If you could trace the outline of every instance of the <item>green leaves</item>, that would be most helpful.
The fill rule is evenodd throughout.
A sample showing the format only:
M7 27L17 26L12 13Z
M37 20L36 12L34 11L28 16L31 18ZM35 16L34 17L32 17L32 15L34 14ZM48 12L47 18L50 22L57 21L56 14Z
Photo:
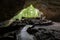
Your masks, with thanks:
M33 18L38 17L38 10L36 9L31 5L29 7L24 10L26 11L24 11L22 16L28 18Z
M35 18L39 16L39 11L31 5L30 6L24 9L19 13L17 14L19 15L14 16L13 19L19 19L19 20L23 18L21 17L30 18Z
M40 13L38 9L37 11L37 9L32 6L34 5L30 5L30 6L26 8L21 11L15 16L12 18L6 23L5 22L3 26L7 27L8 26L15 21L17 20L15 19L21 20L23 18L21 17L30 18L34 18L39 17Z
M28 8L27 7L23 13L23 17L29 18L38 17L38 12L31 4Z

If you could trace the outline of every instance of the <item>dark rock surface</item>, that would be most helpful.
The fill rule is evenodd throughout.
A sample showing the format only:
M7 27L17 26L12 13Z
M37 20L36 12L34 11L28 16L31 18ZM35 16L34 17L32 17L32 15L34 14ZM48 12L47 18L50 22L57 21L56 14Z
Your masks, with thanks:
M53 25L45 26L36 26L33 28L27 30L28 33L34 35L36 40L60 40L60 24L59 26L60 23L54 23ZM33 34L33 32L34 32L34 33Z
M41 24L43 25L39 24L41 25L35 25L31 28L28 28L26 32L30 33L29 34L29 35L33 35L35 40L60 40L60 23L54 22L52 22L54 23L49 25L43 24L45 25ZM17 35L16 37L16 35L20 34L21 29L25 27L19 24L21 22L17 21L13 23L8 27L6 27L2 28L1 26L0 31L0 37L4 34L5 34L5 37L0 38L0 39L1 40L6 40L4 39L9 40L16 40ZM17 30L15 33L17 33L12 35L13 37L9 37L11 36L10 32L11 34L13 32L14 34L13 30L14 31ZM8 36L6 36L7 33ZM34 23L35 23L35 22L34 21ZM25 23L25 25L26 25L26 24ZM19 29L20 30L18 30L18 29ZM19 38L20 40L20 37Z
M16 15L17 12L22 9L25 1L23 0L0 0L0 21L4 21L10 19L15 15Z

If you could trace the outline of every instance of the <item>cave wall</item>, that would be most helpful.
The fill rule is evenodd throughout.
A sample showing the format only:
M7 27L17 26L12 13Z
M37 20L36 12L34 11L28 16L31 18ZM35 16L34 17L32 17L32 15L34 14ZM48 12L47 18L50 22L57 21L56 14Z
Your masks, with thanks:
M25 1L23 0L0 0L0 21L4 21L9 19L12 18L15 14L16 16L17 11L22 9Z
M2 21L7 20L11 18L15 15L16 15L16 13L24 7L24 8L30 5L31 4L35 5L33 6L35 7L44 13L48 20L49 19L56 21L60 21L60 0L0 0L0 21Z
M50 19L54 21L60 21L60 0L27 0L25 3L24 7L26 7L30 5L31 4L32 4L38 9L44 13L47 19Z

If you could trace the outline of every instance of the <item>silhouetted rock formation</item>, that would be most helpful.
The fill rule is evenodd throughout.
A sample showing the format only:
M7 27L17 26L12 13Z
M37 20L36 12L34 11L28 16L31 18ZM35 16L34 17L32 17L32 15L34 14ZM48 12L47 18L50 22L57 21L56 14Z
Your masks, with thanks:
M7 20L11 18L15 15L16 15L17 11L22 9L25 1L23 0L0 0L0 21L2 21Z

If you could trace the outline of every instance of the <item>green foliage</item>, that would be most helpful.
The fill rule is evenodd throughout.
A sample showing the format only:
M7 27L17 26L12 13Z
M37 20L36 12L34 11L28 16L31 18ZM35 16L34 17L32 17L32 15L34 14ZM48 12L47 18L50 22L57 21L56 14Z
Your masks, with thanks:
M13 19L17 19L21 20L23 18L21 17L30 18L35 18L39 16L39 11L31 5L30 6L24 9L19 13L17 14L19 15L14 16Z
M6 24L2 26L6 26L5 27L10 25L12 22L16 21L16 19L21 20L23 18L21 17L30 18L34 18L39 17L40 13L39 14L39 10L38 10L31 5L30 6L24 9L11 19L6 23L3 24Z

